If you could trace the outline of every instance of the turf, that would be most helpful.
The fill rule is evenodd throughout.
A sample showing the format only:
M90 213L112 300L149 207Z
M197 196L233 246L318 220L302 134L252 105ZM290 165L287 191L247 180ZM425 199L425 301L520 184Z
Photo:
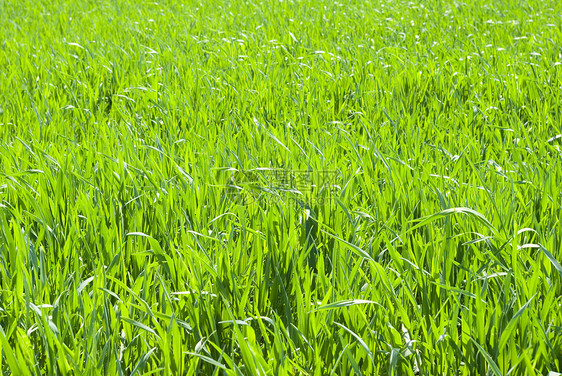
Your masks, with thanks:
M556 1L370 1L292 0L181 2L0 0L0 372L4 375L49 374L362 375L554 375L562 370L562 249L561 203L562 81L562 5Z

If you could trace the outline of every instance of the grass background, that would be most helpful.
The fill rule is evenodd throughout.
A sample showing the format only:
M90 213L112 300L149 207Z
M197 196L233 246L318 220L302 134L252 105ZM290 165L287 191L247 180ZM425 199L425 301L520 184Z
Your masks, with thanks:
M168 374L319 375L368 374L413 375L456 374L531 375L562 371L561 135L562 103L562 7L557 1L475 1L470 3L439 1L210 1L206 2L62 1L0 1L0 369L3 374ZM301 194L271 187L270 172L278 170L336 171L336 186L329 190L316 186ZM236 198L250 191L254 198L248 206Z

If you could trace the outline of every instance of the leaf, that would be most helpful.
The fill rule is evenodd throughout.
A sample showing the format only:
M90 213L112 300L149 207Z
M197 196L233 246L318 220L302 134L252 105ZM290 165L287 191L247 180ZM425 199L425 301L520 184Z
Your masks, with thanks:
M351 248L361 255L362 257L372 261L374 261L372 257L364 250L357 246L344 240L337 236L326 231L322 229L320 229L320 231L337 240L343 243Z
M79 286L77 290L77 294L80 294L83 290L89 283L93 281L95 276L92 276L82 282Z
M227 368L224 364L220 363L215 360L211 358L200 354L189 352L185 352L185 354L191 355L197 357L206 362L222 369L227 370Z
M487 226L491 230L497 235L497 231L493 225L487 220L485 216L478 212L472 209L464 207L457 207L453 208L446 209L437 213L432 214L429 216L422 219L421 218L421 222L407 230L406 233L410 232L429 223L441 218L455 214L463 214L472 216L479 221Z
M494 361L486 350L477 342L471 337L468 338L476 345L476 346L480 352L484 357L489 365L492 371L495 376L503 376L498 366Z
M13 375L29 375L30 373L25 364L20 364L16 358L14 352L9 343L9 342L5 336L4 332L0 326L0 351L0 357L2 353L3 353L11 370Z
M123 317L121 319L126 322L130 324L146 331L152 334L158 338L160 338L156 332L152 329L146 325L144 324L129 318Z
M555 268L560 274L562 277L562 266L555 258L546 248L539 244L540 249L547 257Z
M367 353L367 354L371 360L373 367L375 366L372 352L362 338L357 334L345 326L337 322L333 323L339 326L352 335L363 348Z
M399 349L392 347L390 355L389 368L389 375L393 375L397 374L397 364L399 359L399 355L400 355Z
M499 345L499 349L501 352L506 345L507 341L511 338L511 334L514 330L521 316L526 310L533 299L535 295L526 303L515 313L502 333L500 339Z
M235 324L245 326L250 326L247 321L241 320L226 320L224 321L220 321L217 323L222 324Z
M321 306L309 312L312 312L324 310L334 309L356 305L363 304L375 304L379 305L379 303L373 301L356 299L357 300L345 300L328 304L323 306Z
M151 355L157 348L153 347L141 358L133 370L131 374L131 376L135 375L138 371L139 375L143 370L146 364Z

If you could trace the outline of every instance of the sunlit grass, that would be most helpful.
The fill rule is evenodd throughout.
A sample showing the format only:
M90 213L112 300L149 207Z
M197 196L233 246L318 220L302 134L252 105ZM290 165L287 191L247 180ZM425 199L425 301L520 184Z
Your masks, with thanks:
M349 374L430 375L444 374L541 375L562 371L562 229L561 225L562 7L557 1L441 2L304 0L300 1L227 2L39 1L0 1L0 374L58 374L345 375ZM308 174L333 173L329 186L307 178ZM283 178L296 176L303 180L289 185Z

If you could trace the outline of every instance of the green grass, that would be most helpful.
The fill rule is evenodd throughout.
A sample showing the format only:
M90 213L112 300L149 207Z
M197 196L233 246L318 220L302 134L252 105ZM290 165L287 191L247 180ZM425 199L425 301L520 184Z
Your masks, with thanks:
M544 375L562 371L562 189L562 4L553 0L448 2L290 0L185 2L87 1L0 1L0 373L4 375L49 374L362 375ZM284 186L276 174L290 171L333 172L332 187L318 183Z

